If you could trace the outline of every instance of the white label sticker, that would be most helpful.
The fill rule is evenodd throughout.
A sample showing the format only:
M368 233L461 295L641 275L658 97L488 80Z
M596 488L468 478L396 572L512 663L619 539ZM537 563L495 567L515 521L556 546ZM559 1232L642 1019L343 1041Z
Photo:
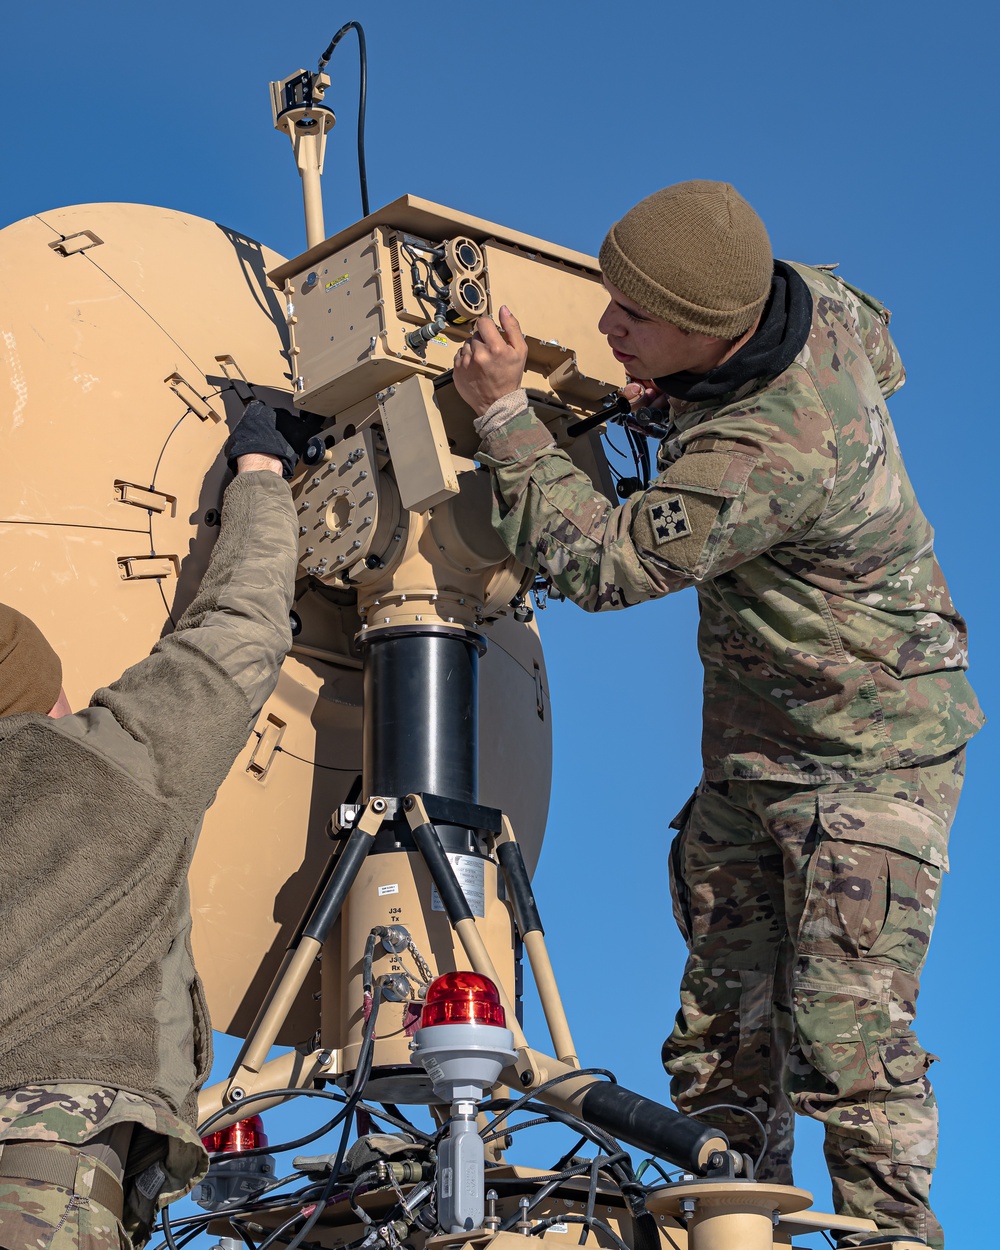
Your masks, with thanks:
M473 914L481 918L485 918L485 859L475 856L448 853L447 858L451 862L460 886ZM436 888L432 888L431 905L434 911L446 911Z
M441 1168L441 1198L446 1199L452 1197L453 1177L453 1168Z
M378 887L378 896L380 897L388 895L397 894L399 890L398 884L390 884L388 885L383 885Z
M141 1194L150 1201L155 1201L163 1187L167 1177L165 1172L157 1162L150 1166L135 1179L134 1184Z
M548 1231L554 1233L561 1234L565 1234L569 1232L569 1226L564 1222L557 1222L548 1226Z

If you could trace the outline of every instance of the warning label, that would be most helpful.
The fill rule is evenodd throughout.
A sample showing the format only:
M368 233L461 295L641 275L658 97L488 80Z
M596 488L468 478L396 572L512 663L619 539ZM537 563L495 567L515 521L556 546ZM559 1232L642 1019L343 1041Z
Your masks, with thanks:
M481 918L485 918L485 860L479 857L459 854L448 854L447 858L451 863L470 908L474 915ZM431 902L432 910L444 912L445 908L436 888L432 888Z

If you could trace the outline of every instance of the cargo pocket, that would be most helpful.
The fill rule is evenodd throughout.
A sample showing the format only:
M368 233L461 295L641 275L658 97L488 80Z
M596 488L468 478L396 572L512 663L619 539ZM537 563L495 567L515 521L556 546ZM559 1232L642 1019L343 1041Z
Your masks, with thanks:
M916 972L923 963L933 927L942 875L947 869L947 823L936 814L907 801L883 795L855 793L819 793L817 800L818 841L807 872L804 908L796 945L801 954L851 959L865 958L892 964L908 972Z
M668 861L668 877L673 916L685 943L690 946L692 931L690 907L690 892L684 880L682 868L683 858L683 842L690 815L698 794L698 789L689 798L678 814L671 821L668 827L678 830L670 845Z
M923 1049L912 1030L879 1042L878 1049L889 1087L893 1088L908 1085L924 1080L931 1064L938 1060L938 1056Z

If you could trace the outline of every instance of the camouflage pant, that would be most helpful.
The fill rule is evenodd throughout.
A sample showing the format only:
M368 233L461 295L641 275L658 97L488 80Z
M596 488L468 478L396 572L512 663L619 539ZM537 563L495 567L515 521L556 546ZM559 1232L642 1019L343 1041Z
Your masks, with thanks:
M31 1147L71 1159L75 1167L75 1176L65 1186L29 1179L0 1177L0 1250L128 1250L130 1242L116 1214L100 1199L99 1191L102 1180L106 1186L116 1180L116 1174L85 1152L57 1143L30 1142ZM16 1147L22 1143L7 1143Z
M690 1114L723 1102L750 1108L766 1123L768 1138L759 1177L790 1184L794 1112L815 1117L825 1125L825 1149L838 1213L871 1218L882 1229L943 1246L943 1233L927 1202L937 1140L937 1105L926 1073L934 1057L921 1048L912 1030L920 976L934 921L949 832L963 779L964 750L931 765L813 787L774 782L704 782L672 826L680 830L670 851L673 910L689 949L676 1023L662 1050L676 1104ZM755 1157L761 1150L760 1134L748 1116L718 1110L703 1117L725 1129L735 1146Z

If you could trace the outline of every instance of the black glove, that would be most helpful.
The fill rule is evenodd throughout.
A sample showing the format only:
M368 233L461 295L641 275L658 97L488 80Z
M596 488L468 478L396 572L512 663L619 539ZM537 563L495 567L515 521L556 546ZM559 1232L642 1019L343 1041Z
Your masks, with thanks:
M301 458L310 439L319 432L328 422L329 418L303 410L292 410L279 407L276 411L276 427L279 433L290 445L297 457Z
M255 454L271 456L281 461L283 477L287 479L293 476L299 457L289 442L277 429L277 415L274 409L258 400L253 400L246 408L242 417L225 444L223 450L230 468L235 473L237 469L237 459L242 455Z

